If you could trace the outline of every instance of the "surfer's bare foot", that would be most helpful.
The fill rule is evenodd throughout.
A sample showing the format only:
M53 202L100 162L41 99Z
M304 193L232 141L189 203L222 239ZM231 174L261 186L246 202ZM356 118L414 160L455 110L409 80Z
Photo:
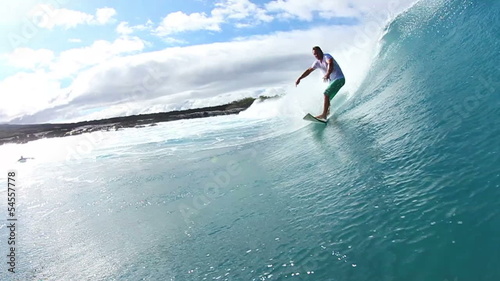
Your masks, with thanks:
M324 119L325 121L326 117L327 116L321 115L319 115L314 118L320 119Z

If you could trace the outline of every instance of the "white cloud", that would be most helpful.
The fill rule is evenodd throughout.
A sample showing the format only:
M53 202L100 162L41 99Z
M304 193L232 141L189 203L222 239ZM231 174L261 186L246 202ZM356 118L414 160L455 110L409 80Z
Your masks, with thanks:
M35 21L40 28L52 29L57 26L61 26L67 29L83 24L94 25L103 25L113 21L113 16L116 15L116 11L111 8L103 8L97 9L95 15L88 14L83 12L60 8L54 8L53 6L45 4L40 4L33 8L30 13L30 18L35 19Z
M146 24L131 26L130 27L128 22L120 22L116 29L117 33L123 35L127 35L131 34L136 31L151 30L153 26L153 22L151 20L147 20Z
M126 35L130 34L134 32L133 28L130 27L127 22L120 22L116 29L117 33L124 35Z
M119 56L136 52L143 50L146 42L137 37L131 37L123 36L111 42L103 40L95 41L92 45L84 47L71 49L62 52L56 57L52 51L45 49L36 50L28 48L17 48L11 53L1 56L12 67L28 69L35 71L45 68L50 69L50 76L61 79L71 77L79 71L97 64L102 63ZM82 42L78 39L73 39L72 42Z
M96 22L101 25L103 25L111 21L112 21L113 16L116 15L116 11L112 8L101 8L96 10L95 21Z
M415 2L418 0L409 0L389 1L383 0L361 1L339 0L335 1L327 0L310 0L306 1L300 0L274 0L265 5L266 9L270 12L276 13L279 18L296 19L306 21L311 21L317 17L326 19L330 19L336 17L360 17L361 21L368 14L374 13L392 16L398 13L403 9L407 7L409 3Z
M8 64L14 67L19 68L23 68L30 69L38 67L48 66L54 58L54 54L51 50L43 49L35 50L27 48L18 48L11 53L6 56Z
M346 0L331 1L327 0L311 0L307 1L295 0L275 0L266 4L266 7L269 11L278 13L278 16L284 18L294 18L306 21L311 21L318 16L321 18L348 17L358 17L362 11L357 3Z
M43 71L39 71L34 73L18 73L0 82L0 91L1 95L5 95L0 106L0 118L4 118L8 116L9 118L18 117L28 114L33 114L43 109L52 107L57 99L62 94L59 82Z
M159 36L168 36L177 33L189 31L205 30L212 31L221 31L221 25L234 22L236 27L245 27L254 26L262 22L270 22L274 18L267 14L265 10L248 0L224 0L215 4L215 8L211 11L209 16L205 13L196 13L186 14L180 11L168 14L162 21L155 31L155 34Z
M81 70L97 64L102 63L115 57L122 55L143 50L145 43L139 37L123 37L112 42L101 40L96 41L91 45L86 47L70 49L61 53L50 67L54 76L62 78L65 77L70 77Z
M171 13L166 16L155 30L154 34L164 37L183 32L204 30L221 32L224 24L231 24L237 28L242 28L255 26L265 22L271 22L277 19L281 19L305 21L313 21L317 19L350 18L355 18L361 21L371 21L374 17L377 21L382 16L384 20L399 13L404 8L408 7L408 4L419 0L409 0L389 1L383 0L361 1L353 2L350 0L339 0L335 1L329 0L274 0L260 6L248 0L222 0L215 3L213 8L209 14L201 12L187 14L181 11Z
M182 45L187 44L189 43L185 40L175 38L171 37L162 37L161 40L168 45Z
M25 17L28 13L39 0L25 0L21 1L0 1L0 25L10 25L15 26L22 23L25 19Z
M215 4L216 8L211 11L212 17L218 17L231 20L251 20L254 25L260 22L269 22L273 20L272 16L267 15L266 11L248 0L228 0L221 2Z
M83 41L80 39L76 38L72 38L68 40L69 42L74 43L80 43Z
M112 42L104 41L96 41L89 47L77 48L62 52L59 56L55 57L53 52L45 49L35 50L27 48L19 48L4 57L7 63L15 67L31 69L31 73L21 72L0 81L0 96L2 100L0 107L0 122L25 115L35 114L37 112L49 109L69 102L68 89L62 88L60 84L61 79L77 75L81 79L85 74L76 74L83 69L111 61L122 55L142 50L145 42L135 36L130 38L120 38Z
M155 34L162 36L166 36L177 33L181 32L199 30L220 31L220 25L222 22L221 18L212 17L208 16L204 13L193 13L188 15L180 11L168 14L162 21L159 27L155 30Z

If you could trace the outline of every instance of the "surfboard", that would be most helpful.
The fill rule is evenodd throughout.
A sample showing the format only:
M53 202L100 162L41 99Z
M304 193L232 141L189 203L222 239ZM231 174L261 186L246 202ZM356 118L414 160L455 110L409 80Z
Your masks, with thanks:
M319 119L315 117L309 113L303 117L303 120L305 120L313 122L326 124L327 122L327 120L321 119Z

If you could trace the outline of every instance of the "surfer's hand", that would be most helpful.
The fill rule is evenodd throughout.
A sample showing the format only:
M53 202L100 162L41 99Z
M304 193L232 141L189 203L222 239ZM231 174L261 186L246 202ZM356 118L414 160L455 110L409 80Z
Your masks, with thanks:
M295 85L295 86L299 85L301 79L300 78L296 80Z
M324 75L326 76L323 77L323 81L325 82L329 82L330 80L329 76Z

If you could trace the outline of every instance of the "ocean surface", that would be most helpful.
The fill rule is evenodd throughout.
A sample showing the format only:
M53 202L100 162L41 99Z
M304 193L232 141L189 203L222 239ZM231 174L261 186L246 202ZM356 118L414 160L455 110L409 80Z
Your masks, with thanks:
M500 280L500 37L500 1L450 1L421 1L392 20L378 43L378 50L364 79L354 91L348 94L342 92L333 101L333 115L326 126L300 120L308 108L300 108L307 97L290 94L279 99L260 102L238 115L162 123L152 127L98 133L0 146L1 164L0 187L0 280L376 280L475 281ZM16 274L7 273L7 173L10 169L16 171ZM36 158L22 163L15 162L20 156Z

